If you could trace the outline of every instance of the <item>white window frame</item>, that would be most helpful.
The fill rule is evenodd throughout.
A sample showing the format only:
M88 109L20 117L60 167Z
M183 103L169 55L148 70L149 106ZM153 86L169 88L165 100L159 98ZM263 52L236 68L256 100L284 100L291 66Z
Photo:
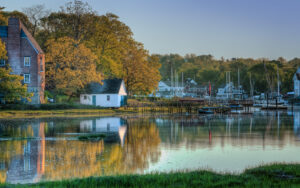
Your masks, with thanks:
M24 83L28 83L26 84L30 83L30 76L31 78L30 74L24 74ZM26 76L28 76L28 81L26 81Z
M31 57L29 56L24 56L24 66L26 67L30 67L31 63ZM27 57L29 60L27 65L26 61Z
M4 59L1 59L0 62L0 66L5 66L6 62ZM2 63L3 61L3 65Z
M107 101L110 101L110 95L107 95Z

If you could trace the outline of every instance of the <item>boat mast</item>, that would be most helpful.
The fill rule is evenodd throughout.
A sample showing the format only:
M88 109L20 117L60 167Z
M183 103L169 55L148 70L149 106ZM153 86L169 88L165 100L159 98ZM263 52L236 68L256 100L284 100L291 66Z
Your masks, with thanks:
M238 91L239 97L241 100L240 91L240 78L239 67L238 70Z
M171 64L171 92L173 96L173 88L174 90L173 85L173 69Z

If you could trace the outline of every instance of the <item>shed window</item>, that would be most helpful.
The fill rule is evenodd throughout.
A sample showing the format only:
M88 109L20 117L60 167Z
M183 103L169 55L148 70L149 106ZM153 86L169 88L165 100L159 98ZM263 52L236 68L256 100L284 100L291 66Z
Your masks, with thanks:
M107 95L107 101L110 101L110 95Z
M30 83L30 74L24 74L24 83Z
M2 59L0 61L0 66L5 66L5 61L6 60Z
M86 94L85 96L84 94L84 100L88 99L87 98Z
M31 58L29 57L24 57L24 66L30 66L30 64Z

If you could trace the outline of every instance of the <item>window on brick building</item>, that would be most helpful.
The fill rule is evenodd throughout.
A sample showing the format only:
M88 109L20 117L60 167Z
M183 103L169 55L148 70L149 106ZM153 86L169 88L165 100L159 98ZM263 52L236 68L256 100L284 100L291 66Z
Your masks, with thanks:
M24 74L24 83L30 83L30 74Z
M41 72L45 71L43 69L43 58L40 58L40 72Z
M24 57L24 66L30 66L30 64L31 58L29 57Z
M6 63L4 59L1 59L0 62L0 66L5 66L5 62Z

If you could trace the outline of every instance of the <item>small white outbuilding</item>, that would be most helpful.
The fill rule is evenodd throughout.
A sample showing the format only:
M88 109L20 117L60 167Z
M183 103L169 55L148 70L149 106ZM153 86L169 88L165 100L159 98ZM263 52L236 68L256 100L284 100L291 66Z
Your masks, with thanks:
M124 82L122 79L107 79L102 81L103 84L97 83L90 83L86 90L86 93L80 95L80 102L81 104L98 106L105 107L113 107L117 108L123 106L127 104L127 93Z

